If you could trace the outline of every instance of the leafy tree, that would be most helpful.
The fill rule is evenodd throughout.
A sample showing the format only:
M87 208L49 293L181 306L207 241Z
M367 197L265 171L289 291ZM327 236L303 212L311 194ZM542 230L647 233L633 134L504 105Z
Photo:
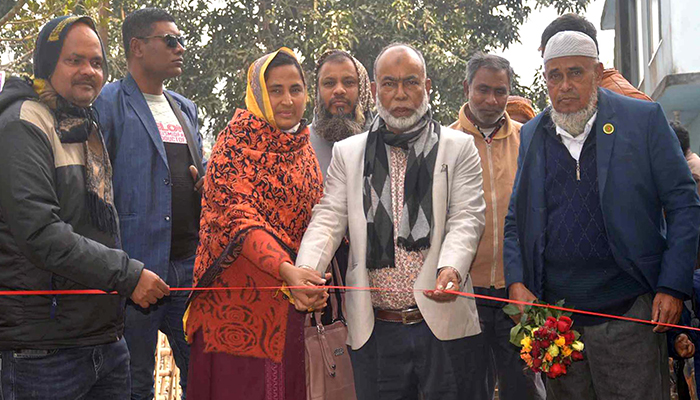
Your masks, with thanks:
M536 71L531 85L522 85L518 82L515 82L513 90L513 94L522 96L531 100L536 111L538 112L544 110L548 104L548 97L546 83L544 78L542 65Z
M20 0L0 21L0 52L12 51L15 60L0 68L16 72L28 72L32 46L39 26L53 16L71 12L86 13L98 18L102 35L107 38L113 80L126 73L119 28L125 14L145 5L159 7L169 10L188 39L185 70L181 77L168 83L170 87L193 99L199 107L208 134L215 134L227 123L235 108L244 106L245 81L248 65L259 56L282 46L287 46L297 51L310 84L310 104L314 99L313 76L314 62L323 51L330 48L340 48L350 51L366 66L371 76L374 59L383 46L396 41L410 42L423 52L428 65L428 73L433 82L432 106L437 118L445 124L454 120L463 101L462 84L467 60L475 50L487 51L506 47L519 39L518 30L533 9L521 0L368 0L152 0L147 3L133 0ZM567 11L582 12L591 0L530 0L533 7L554 6L561 13ZM531 98L542 108L542 82L536 80L532 86L516 86L517 91Z

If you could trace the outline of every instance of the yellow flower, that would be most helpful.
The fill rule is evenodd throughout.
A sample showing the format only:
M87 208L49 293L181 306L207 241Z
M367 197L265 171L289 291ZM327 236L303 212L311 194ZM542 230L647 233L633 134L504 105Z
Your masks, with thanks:
M583 351L584 348L584 344L580 341L576 341L570 346L574 349L573 350L579 351Z
M566 341L566 340L563 336L559 335L557 339L553 342L559 347L563 347L565 345Z
M531 347L531 338L528 336L524 336L520 343L522 347Z
M566 357L570 356L573 350L568 346L564 345L562 349L562 354Z
M550 345L547 351L547 353L553 357L555 357L559 355L559 347L555 345Z

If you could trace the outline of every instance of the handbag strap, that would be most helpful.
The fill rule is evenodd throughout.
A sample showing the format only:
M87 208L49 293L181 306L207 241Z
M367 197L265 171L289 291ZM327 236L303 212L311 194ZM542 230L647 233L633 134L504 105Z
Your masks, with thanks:
M333 321L340 320L345 320L341 309L340 303L341 293L344 292L344 289L335 289L330 297L331 301L332 315ZM336 261L335 257L331 260L331 264L328 268L331 270L333 281L336 286L344 286L344 282L341 274L337 260Z
M198 179L204 176L205 172L202 162L202 158L198 149L192 133L179 105L171 95L167 91L163 91L164 94L172 109L182 128L185 135L188 147L193 163L197 169L198 173Z
M341 293L345 291L341 289L335 289L333 293L329 296L331 304L332 315L332 319L334 322L338 320L345 321L340 305L340 300ZM325 272L331 272L334 285L337 286L344 286L344 284L338 263L334 256ZM312 323L321 328L324 328L321 319L321 311L317 311L308 314L305 322L305 326L312 326Z

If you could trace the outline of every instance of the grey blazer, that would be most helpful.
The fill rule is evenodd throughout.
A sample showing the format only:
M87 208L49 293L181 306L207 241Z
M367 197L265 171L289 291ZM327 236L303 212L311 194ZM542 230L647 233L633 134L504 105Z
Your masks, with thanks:
M485 202L483 198L482 173L478 151L471 136L442 126L433 182L433 223L430 249L424 251L425 260L414 286L418 290L435 289L438 268L450 266L458 270L462 279L461 291L474 292L469 272L485 223ZM326 182L324 195L320 203L314 207L311 222L303 238L296 262L298 266L304 265L320 270L325 270L345 233L349 230L350 248L346 285L357 287L369 287L369 277L366 267L367 236L366 219L363 208L363 163L367 132L335 143ZM480 333L480 326L474 298L459 297L455 302L438 303L428 298L419 290L414 295L418 306L432 332L441 340L452 340ZM370 337L374 326L374 316L370 292L348 290L345 299L348 328L348 343L354 350L362 347Z

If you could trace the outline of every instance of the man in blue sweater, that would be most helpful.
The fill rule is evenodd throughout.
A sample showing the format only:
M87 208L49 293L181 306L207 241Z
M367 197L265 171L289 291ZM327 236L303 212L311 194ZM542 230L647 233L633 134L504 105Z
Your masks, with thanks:
M505 226L504 270L510 298L528 301L538 298L551 303L564 298L569 307L673 324L679 320L683 299L690 297L700 224L700 202L692 177L672 131L659 104L626 98L598 87L603 71L594 41L582 32L562 31L551 37L544 50L545 77L552 106L522 127L517 173ZM600 398L669 399L666 328L574 314L574 322L586 346L585 359L570 366L566 375L547 382L548 399L596 399Z

